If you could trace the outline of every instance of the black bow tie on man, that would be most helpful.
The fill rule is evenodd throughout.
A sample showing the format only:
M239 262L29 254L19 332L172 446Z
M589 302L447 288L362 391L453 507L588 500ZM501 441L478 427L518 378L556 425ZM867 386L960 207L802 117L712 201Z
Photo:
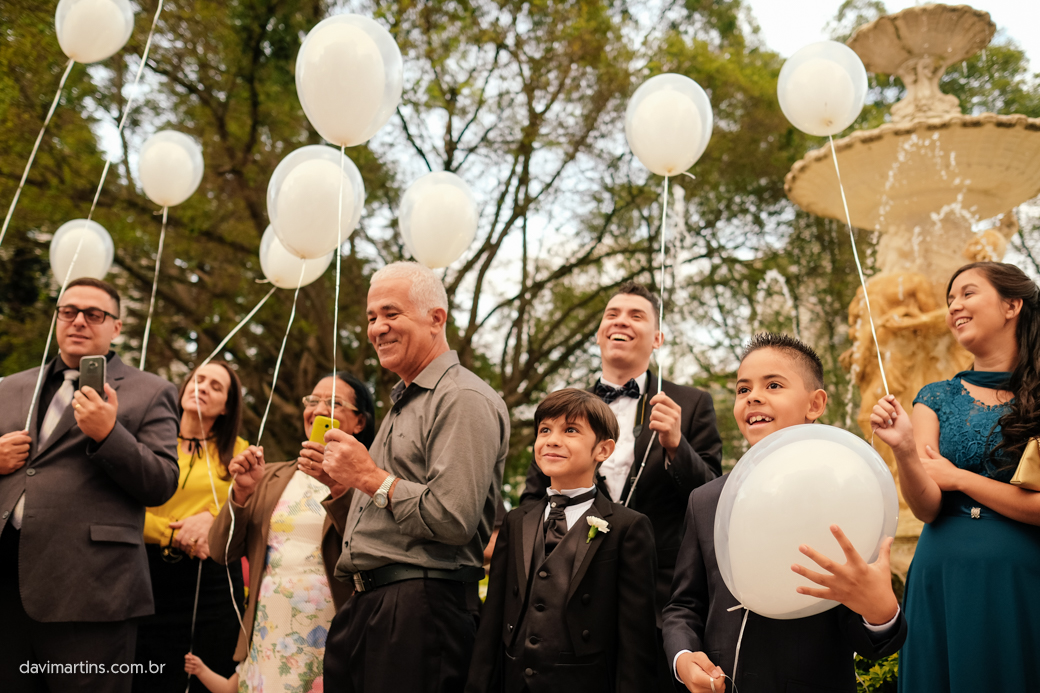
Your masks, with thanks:
M617 388L604 384L601 379L597 381L594 387L594 393L604 401L608 405L620 397L624 396L638 399L641 395L640 387L634 378L628 380L622 388Z

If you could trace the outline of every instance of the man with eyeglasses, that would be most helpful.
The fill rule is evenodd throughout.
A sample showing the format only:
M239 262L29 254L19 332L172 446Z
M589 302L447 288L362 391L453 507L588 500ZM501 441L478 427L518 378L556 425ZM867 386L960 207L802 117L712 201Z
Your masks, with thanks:
M177 394L173 384L124 364L109 348L121 329L119 295L109 283L84 277L71 282L58 301L56 335L60 354L44 367L41 383L39 367L0 380L0 677L5 693L28 691L131 691L131 674L108 673L108 666L134 663L137 617L153 614L154 608L143 535L145 507L162 505L177 489ZM107 357L105 392L77 388L81 357L103 355ZM25 424L36 387L40 392L26 431Z

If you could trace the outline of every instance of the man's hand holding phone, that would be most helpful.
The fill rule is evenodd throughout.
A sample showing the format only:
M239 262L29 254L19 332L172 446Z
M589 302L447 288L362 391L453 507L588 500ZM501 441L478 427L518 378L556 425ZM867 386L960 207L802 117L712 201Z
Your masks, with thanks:
M108 398L107 402L93 387L85 386L74 393L72 405L77 424L86 436L98 443L104 441L114 428L116 421L118 409L118 398L115 390L105 382L103 391Z

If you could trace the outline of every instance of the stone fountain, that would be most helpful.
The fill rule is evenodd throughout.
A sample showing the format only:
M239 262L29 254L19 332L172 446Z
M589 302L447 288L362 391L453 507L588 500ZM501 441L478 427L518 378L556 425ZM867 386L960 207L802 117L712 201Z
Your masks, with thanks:
M962 115L956 97L940 92L939 81L947 68L986 48L996 29L988 14L966 6L926 5L885 16L858 29L848 42L870 72L899 75L907 90L906 97L891 108L891 122L873 130L857 131L833 144L840 165L853 227L877 233L877 273L868 282L868 292L889 387L908 411L918 390L927 383L948 378L971 365L971 356L955 343L945 324L945 287L954 270L969 261L1003 259L1008 240L1019 230L1012 209L1040 194L1040 120L1020 115ZM846 221L830 146L809 152L787 175L784 187L790 199L809 213ZM852 346L841 358L860 390L862 401L856 422L870 439L869 413L884 391L861 288L848 311ZM901 502L899 529L892 557L893 570L904 577L922 525ZM874 443L896 475L894 455L883 442ZM975 228L1001 214L999 223L980 234Z

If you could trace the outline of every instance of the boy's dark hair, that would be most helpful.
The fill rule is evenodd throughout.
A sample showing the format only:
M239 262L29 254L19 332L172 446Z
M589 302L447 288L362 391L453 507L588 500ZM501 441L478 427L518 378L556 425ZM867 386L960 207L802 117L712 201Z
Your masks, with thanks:
M86 286L100 289L108 294L115 301L116 307L116 313L120 314L121 302L120 297L116 289L112 285L105 281L89 277L82 277L71 281L66 287L66 291L77 286Z
M574 388L567 388L551 393L540 403L535 412L535 430L539 428L542 421L562 418L568 422L585 420L596 436L596 444L606 440L617 440L619 433L619 426L613 411L597 396L589 392Z
M741 362L754 352L761 349L770 348L782 351L795 359L802 366L804 383L811 390L824 389L823 372L823 365L818 355L812 348L795 338L785 334L764 332L755 334L745 348L741 357Z
M646 286L633 281L627 281L621 285L611 297L612 298L619 295L628 294L635 295L643 298L650 302L654 313L656 326L660 328L660 305L658 296L650 291Z

